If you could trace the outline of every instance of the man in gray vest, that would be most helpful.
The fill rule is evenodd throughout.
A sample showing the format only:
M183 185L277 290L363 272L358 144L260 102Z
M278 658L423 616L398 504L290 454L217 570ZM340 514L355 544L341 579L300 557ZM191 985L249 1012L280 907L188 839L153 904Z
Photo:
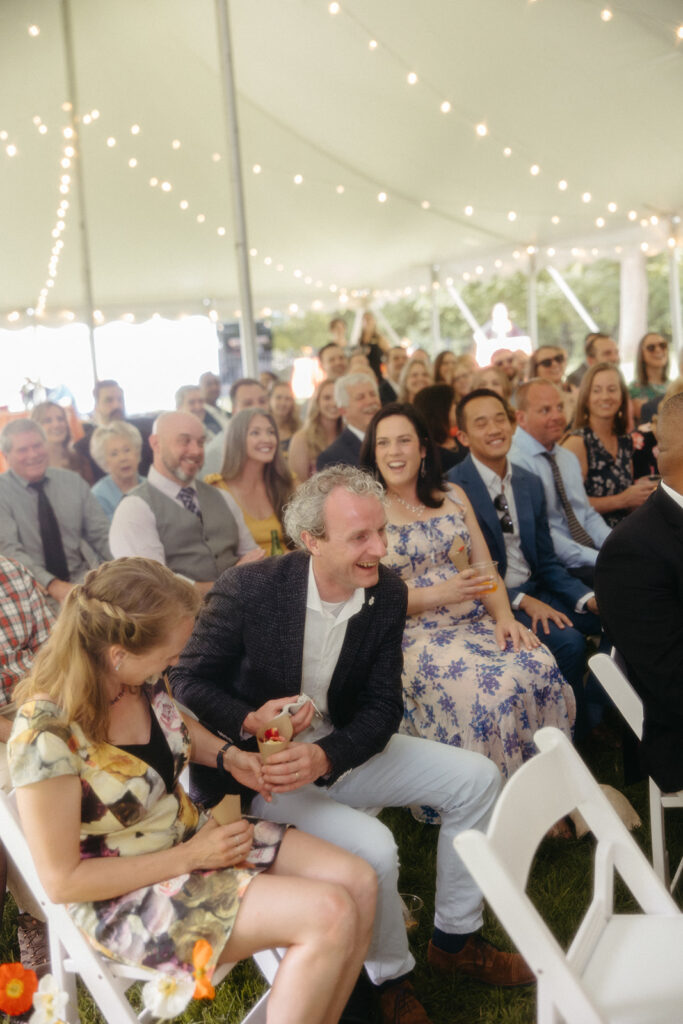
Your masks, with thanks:
M241 516L237 518L227 505L225 492L195 480L204 463L205 428L197 416L182 412L166 412L157 417L150 440L153 453L153 462L146 480L124 497L115 511L110 530L110 546L114 557L138 555L154 559L192 580L202 593L208 592L219 575L231 566L263 557L263 550L256 545Z

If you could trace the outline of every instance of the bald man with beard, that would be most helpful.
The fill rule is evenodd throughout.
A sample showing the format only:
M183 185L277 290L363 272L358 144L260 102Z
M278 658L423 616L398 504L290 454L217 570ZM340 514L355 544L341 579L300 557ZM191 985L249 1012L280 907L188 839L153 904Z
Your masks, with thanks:
M606 633L625 661L630 679L644 704L644 725L640 753L641 765L665 792L683 789L683 397L682 393L669 399L660 410L657 429L661 483L646 503L617 525L603 544L596 564L595 589Z
M204 462L205 427L195 415L184 412L166 412L157 417L150 440L153 453L153 462L146 480L123 497L114 514L110 529L110 546L114 557L137 556L152 558L191 580L202 593L207 593L220 574L229 567L263 557L263 550L257 546L240 515L229 508L225 492L196 480Z

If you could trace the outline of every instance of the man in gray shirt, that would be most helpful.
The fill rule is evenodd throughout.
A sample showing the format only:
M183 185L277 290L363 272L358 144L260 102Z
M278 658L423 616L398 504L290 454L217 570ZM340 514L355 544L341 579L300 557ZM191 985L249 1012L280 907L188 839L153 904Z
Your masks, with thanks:
M55 602L63 603L73 585L81 580L89 568L111 558L108 542L108 520L87 484L78 474L68 470L50 467L45 436L40 425L29 419L18 419L7 424L0 435L0 447L10 468L0 476L0 554L22 563Z

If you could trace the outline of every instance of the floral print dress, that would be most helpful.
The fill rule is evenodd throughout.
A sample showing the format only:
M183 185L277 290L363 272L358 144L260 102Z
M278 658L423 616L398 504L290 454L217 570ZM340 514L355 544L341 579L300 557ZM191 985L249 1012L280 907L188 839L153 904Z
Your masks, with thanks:
M584 427L573 432L573 436L581 437L585 443L588 471L584 485L588 497L603 497L620 494L633 484L633 441L631 435L619 435L617 453L614 457L604 446L590 427ZM602 515L607 524L613 527L629 513L628 509L603 513Z
M189 838L207 819L191 801L177 779L188 761L190 738L176 706L166 690L163 680L145 686L152 713L156 716L174 758L174 783L170 793L157 771L138 757L110 744L89 741L77 723L64 723L59 706L48 700L30 700L19 709L8 748L10 771L15 788L62 775L78 775L82 789L81 858L132 856L168 849ZM286 827L268 822L258 822L249 861L234 868L186 873L136 890L118 898L67 905L68 911L96 949L116 960L157 970L192 972L192 951L199 938L209 941L213 951L208 967L214 966L232 930L241 898L252 878L273 863Z
M403 641L404 732L482 753L492 759L506 778L537 751L532 740L537 729L552 724L570 737L575 717L575 699L570 685L564 680L551 653L545 646L514 652L510 642L502 653L495 638L493 620L479 600L440 607L407 617ZM452 492L447 493L443 515L408 525L387 526L388 553L383 561L403 578L409 587L429 587L447 580L458 572L448 555L456 537L462 539L470 556L470 538L464 518L464 510Z

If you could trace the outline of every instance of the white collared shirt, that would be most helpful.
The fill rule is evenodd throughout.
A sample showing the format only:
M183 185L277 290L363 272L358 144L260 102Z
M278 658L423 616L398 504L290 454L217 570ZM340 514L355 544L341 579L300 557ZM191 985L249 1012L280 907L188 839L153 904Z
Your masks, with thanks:
M683 496L668 485L661 481L661 486L663 490L669 497L676 502L679 507L683 508Z
M345 425L347 429L351 431L362 443L365 438L365 431L360 430L346 421L345 420Z
M475 467L479 473L492 501L499 495L503 493L507 503L510 517L514 527L514 533L503 532L503 538L505 546L507 559L507 566L504 582L508 588L519 588L531 577L531 571L522 551L519 523L511 480L511 468L510 463L506 461L506 473L502 479L496 472L485 465L470 452ZM515 601L515 607L519 602Z
M316 717L308 728L296 738L301 741L314 742L333 731L333 726L328 714L328 694L329 686L341 652L349 619L363 608L365 597L365 588L357 588L347 601L333 604L321 600L313 569L314 560L311 556L309 567L302 663L301 691L311 698L322 717Z

